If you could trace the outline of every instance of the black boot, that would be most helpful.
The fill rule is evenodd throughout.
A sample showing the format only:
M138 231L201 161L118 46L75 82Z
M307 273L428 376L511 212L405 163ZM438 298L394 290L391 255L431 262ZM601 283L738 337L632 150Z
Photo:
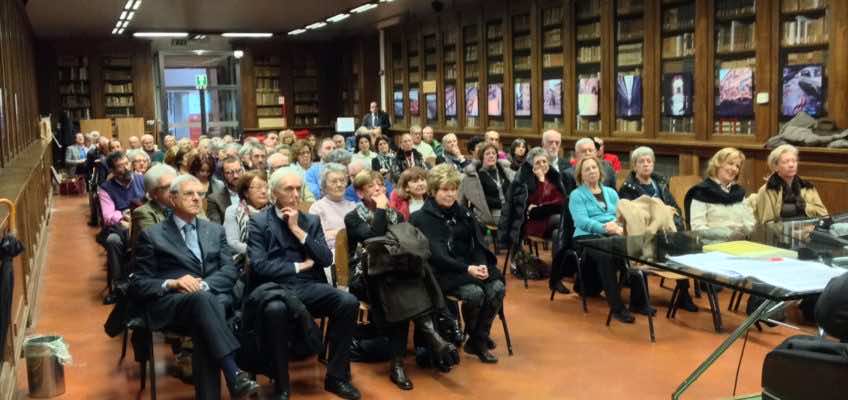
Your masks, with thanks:
M444 340L436 330L433 322L431 316L426 316L415 319L415 327L422 337L430 347L432 352L438 357L443 360L452 360L451 364L455 364L458 363L458 353L454 345Z
M680 296L677 301L677 307L681 309L685 310L689 312L698 312L699 310L696 304L694 304L692 297L689 295L688 290L681 292Z
M403 390L413 390L413 384L406 374L405 371L402 357L396 357L391 360L390 365L390 380L398 387Z

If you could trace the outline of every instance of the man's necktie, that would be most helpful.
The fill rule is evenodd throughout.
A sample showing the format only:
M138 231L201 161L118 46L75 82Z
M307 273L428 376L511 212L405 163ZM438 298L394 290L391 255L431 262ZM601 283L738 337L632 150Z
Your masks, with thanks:
M200 246L199 248L198 238L195 226L191 224L187 224L183 226L185 238L185 242L190 251L194 254L197 259L202 262L201 253Z

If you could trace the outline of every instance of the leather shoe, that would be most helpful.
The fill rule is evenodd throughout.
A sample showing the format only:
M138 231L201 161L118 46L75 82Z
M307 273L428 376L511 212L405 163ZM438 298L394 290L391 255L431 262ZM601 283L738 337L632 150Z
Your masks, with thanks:
M497 344L489 337L487 337L486 340L486 346L489 350L493 350L497 348Z
M691 297L687 292L682 295L677 302L677 307L681 309L685 310L689 312L698 312L699 310L698 306L694 304L694 303Z
M486 363L493 364L498 362L498 358L487 349L485 343L479 344L473 340L468 340L463 347L464 351L468 354L477 356L481 362Z
M640 314L648 316L655 316L656 312L655 308L647 304L645 305L635 307L631 307L630 312Z
M451 353L456 353L456 347L452 344L444 340L436 330L431 317L428 316L417 319L415 322L416 329L421 333L435 355L440 359L451 359Z
M396 358L391 361L390 370L390 380L399 388L403 390L413 390L413 384L406 374L405 371L402 358Z
M229 392L232 398L237 399L248 396L255 395L259 392L260 386L255 381L251 379L248 373L244 371L239 371L236 376L233 382L228 385Z
M357 388L350 382L329 378L325 382L324 389L346 400L358 400L361 398L361 394Z
M560 280L556 280L558 281L548 285L551 290L561 294L570 294L571 292L568 288L564 286Z
M621 309L623 310L613 312L612 317L617 320L623 323L635 323L635 318L630 311L625 309Z
M270 398L272 400L288 400L289 398L289 392L287 391L277 393L273 394Z

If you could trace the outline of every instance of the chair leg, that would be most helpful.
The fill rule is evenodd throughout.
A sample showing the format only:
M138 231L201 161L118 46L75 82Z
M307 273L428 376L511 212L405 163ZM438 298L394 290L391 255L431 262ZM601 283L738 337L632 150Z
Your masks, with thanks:
M327 323L327 318L321 318L320 322L319 329L322 335L323 343L322 342L323 347L322 351L318 357L318 361L324 364L328 363L327 362L327 357L329 346L329 341L327 337L327 331L326 333Z
M694 280L693 281L694 285L693 288L693 292L696 298L701 298L701 289L700 287L701 283L702 282L696 279Z
M150 391L150 400L156 400L157 392L156 376L155 355L153 339L153 333L151 332L149 336L149 353L148 362L151 386Z
M553 301L556 293L556 290L551 290L550 301Z
M667 319L672 319L675 311L680 291L679 287L675 286L675 287L672 291L672 293L669 306L666 315Z
M722 329L722 325L720 311L720 306L715 292L712 285L707 285L707 296L709 300L713 319L714 323L714 327L717 333L720 333Z
M578 260L577 265L577 278L580 283L580 294L583 312L588 314L587 300L585 294L586 294L585 289L585 280L583 276L582 269L582 260L585 260L586 252L585 247L582 251L580 260Z
M611 322L612 315L613 313L612 308L610 308L608 314L606 321L606 326L609 327Z
M503 308L502 306L499 311L499 317L502 323L505 339L507 346L509 356L513 356L513 349L511 339L509 332L508 326Z
M731 296L728 306L727 311L732 311L737 296L741 296L741 293L737 290L733 290Z
M664 286L665 278L661 278L660 281L659 285L661 288L668 289L668 288Z
M742 294L740 293L736 300L733 311L736 312L738 312L740 307L742 298Z
M147 361L139 361L140 388L139 393L140 394L145 390L147 381Z
M504 261L503 269L502 273L504 277L504 282L506 282L506 278L509 271L508 270L509 261L512 251L513 246L508 246L507 251Z
M642 286L643 292L645 296L646 305L650 305L650 294L649 294L645 276L641 271L637 271L636 273L639 278L640 285ZM648 316L649 332L650 339L652 343L656 343L655 337L655 333L653 321L653 316L649 314Z

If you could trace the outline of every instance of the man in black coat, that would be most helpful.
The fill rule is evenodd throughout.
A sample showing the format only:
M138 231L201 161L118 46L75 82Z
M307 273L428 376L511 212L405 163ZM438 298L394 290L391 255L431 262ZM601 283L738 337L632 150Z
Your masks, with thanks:
M222 165L222 171L226 185L226 190L220 190L209 195L207 199L207 216L210 221L220 224L223 224L226 209L232 204L238 203L240 201L236 186L240 177L243 172L243 168L240 160L236 157L231 156L224 159Z
M195 217L202 211L202 201L205 196L202 184L190 174L174 178L170 188L173 205L173 216L149 228L142 233L135 249L136 272L133 277L130 290L135 300L146 307L151 331L165 328L190 335L193 340L192 366L196 399L220 399L219 368L224 374L232 398L258 393L259 386L236 366L234 354L240 345L227 324L225 306L232 301L232 290L238 274L233 264L223 227Z
M324 389L346 399L358 399L362 396L350 381L350 350L359 302L352 294L334 288L328 284L323 270L334 262L331 252L327 245L318 216L299 213L298 206L301 191L305 189L300 175L290 169L280 169L273 174L269 181L275 201L274 206L267 208L251 218L248 227L247 255L257 284L268 282L279 283L301 300L312 316L319 317L329 317L330 358L327 364L327 374Z
M580 138L575 144L575 151L574 156L575 160L575 164L584 158L594 157L599 159L601 168L603 173L603 178L602 185L616 190L616 173L610 164L605 160L598 158L597 153L597 148L593 139L589 138ZM574 175L575 166L569 166L564 173L564 181L567 190L573 190L576 186L576 181ZM568 187L573 183L574 187Z
M362 125L369 129L381 128L383 134L388 134L391 126L388 114L381 110L379 110L377 102L372 101L369 106L369 113L362 117Z

